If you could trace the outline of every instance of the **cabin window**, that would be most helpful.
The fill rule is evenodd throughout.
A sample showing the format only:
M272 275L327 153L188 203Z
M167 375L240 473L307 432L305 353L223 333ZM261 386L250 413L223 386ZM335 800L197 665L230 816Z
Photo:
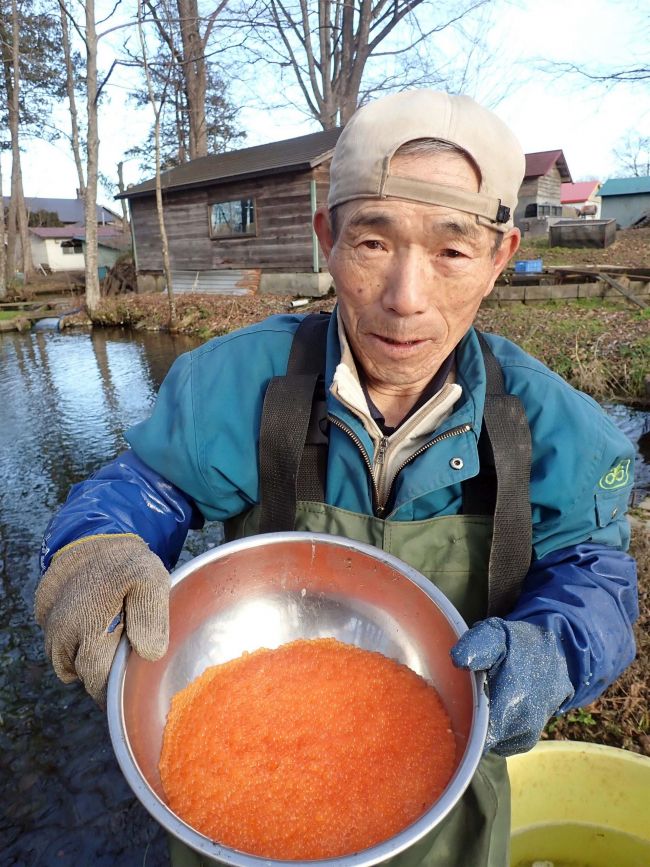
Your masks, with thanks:
M255 211L254 198L247 198L215 203L211 204L209 208L210 224L210 237L215 238L225 238L256 234Z
M83 246L81 241L77 240L73 240L69 241L65 241L61 243L62 253L65 254L71 255L73 254L78 255L83 253Z
M561 216L562 210L561 206L557 206L548 204L544 204L537 207L537 216Z

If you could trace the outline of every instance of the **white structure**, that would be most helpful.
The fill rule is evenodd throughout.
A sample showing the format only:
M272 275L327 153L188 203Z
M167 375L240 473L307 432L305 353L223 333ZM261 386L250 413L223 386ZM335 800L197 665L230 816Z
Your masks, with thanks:
M601 198L599 192L602 185L596 180L571 183L563 183L561 187L561 198L563 217L583 217L593 219L600 219L601 213Z
M31 246L34 265L53 272L68 271L83 271L85 267L85 228L77 226L67 226L65 227L39 227L30 229ZM110 227L98 227L98 267L111 267L124 250L128 248L129 242L120 230Z

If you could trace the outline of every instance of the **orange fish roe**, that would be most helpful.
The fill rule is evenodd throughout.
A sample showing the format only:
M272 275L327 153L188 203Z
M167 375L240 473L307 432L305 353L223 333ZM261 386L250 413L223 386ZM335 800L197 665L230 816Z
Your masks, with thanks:
M211 668L173 698L164 734L160 772L169 806L187 823L211 839L247 853L275 859L300 860L328 858L359 851L389 838L412 823L437 800L451 777L455 764L455 742L449 719L435 689L410 669L381 655L329 639L295 641L273 650L263 649Z

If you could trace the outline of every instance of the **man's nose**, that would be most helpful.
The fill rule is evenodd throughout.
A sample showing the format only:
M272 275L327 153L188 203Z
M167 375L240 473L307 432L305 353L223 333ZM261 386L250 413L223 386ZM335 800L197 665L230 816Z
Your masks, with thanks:
M409 316L424 312L429 306L432 283L432 274L428 257L416 249L410 248L405 251L394 261L393 266L385 276L385 283L382 295L382 301L384 308L402 316Z

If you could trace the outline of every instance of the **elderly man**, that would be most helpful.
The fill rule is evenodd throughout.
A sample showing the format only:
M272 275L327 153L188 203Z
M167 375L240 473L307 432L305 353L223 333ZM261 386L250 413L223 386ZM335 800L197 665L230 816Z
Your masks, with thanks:
M423 90L386 97L359 110L344 129L333 156L328 207L318 210L314 225L336 287L338 304L332 317L279 316L210 342L177 360L164 382L152 417L126 434L131 450L74 489L46 533L36 611L56 673L66 682L79 678L101 704L116 643L124 627L137 653L152 660L166 652L169 569L177 559L188 528L205 520L224 520L231 536L288 528L335 533L371 543L402 558L434 581L457 606L471 627L451 651L457 666L488 672L490 719L485 755L463 799L442 824L424 864L504 867L508 853L509 795L504 756L533 747L550 715L593 701L635 656L631 625L637 614L635 566L626 552L629 535L624 515L631 484L632 448L596 404L510 342L471 327L477 310L520 243L512 218L525 163L519 144L500 120L468 98Z

